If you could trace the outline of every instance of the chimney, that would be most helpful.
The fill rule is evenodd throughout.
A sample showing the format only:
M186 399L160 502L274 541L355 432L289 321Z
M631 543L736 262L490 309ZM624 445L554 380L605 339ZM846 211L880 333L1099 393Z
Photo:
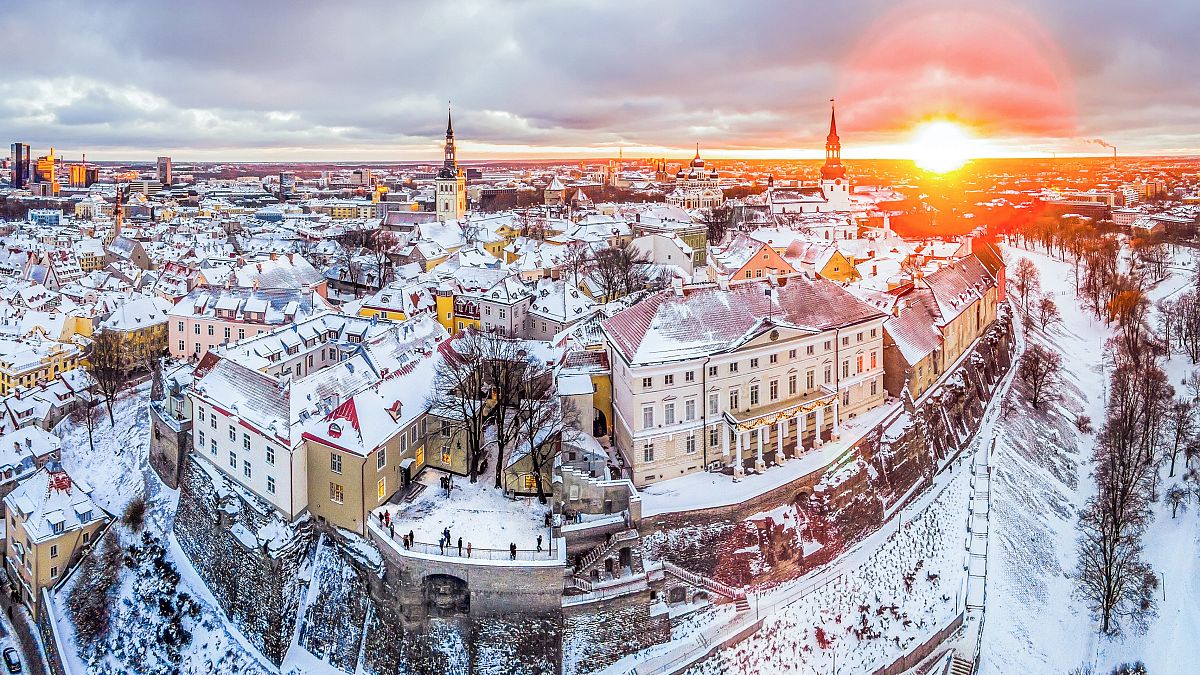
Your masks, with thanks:
M684 297L684 281L682 277L677 276L672 278L672 288L673 292L676 297Z
M278 259L278 253L275 251L271 251L270 256L270 260L275 261Z

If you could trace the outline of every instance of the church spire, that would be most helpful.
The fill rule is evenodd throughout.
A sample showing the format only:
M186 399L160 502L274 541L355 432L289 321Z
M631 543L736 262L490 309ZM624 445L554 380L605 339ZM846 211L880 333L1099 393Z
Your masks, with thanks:
M822 178L826 180L835 180L845 178L846 172L840 161L841 146L836 127L836 115L835 100L830 98L831 108L830 128L826 142L826 160L824 165L821 169Z
M449 101L448 102L447 127L446 132L446 139L453 139L454 134L452 122L452 114L451 105Z
M700 157L699 147L699 143L697 142L696 141L695 148L695 159L699 159Z
M448 102L447 125L444 149L444 161L442 170L439 172L439 176L452 177L457 173L456 155L456 151L452 121L452 116L449 102Z

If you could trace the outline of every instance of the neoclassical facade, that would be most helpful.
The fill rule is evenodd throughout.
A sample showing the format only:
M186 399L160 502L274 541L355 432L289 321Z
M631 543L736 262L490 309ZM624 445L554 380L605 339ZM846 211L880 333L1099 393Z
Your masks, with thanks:
M665 291L613 316L604 325L612 369L614 442L632 469L634 484L641 486L703 470L726 470L738 479L748 471L761 472L782 458L799 456L839 434L841 422L884 403L883 324L888 316L829 281L798 276L775 288L766 282L743 284L727 288L710 285Z

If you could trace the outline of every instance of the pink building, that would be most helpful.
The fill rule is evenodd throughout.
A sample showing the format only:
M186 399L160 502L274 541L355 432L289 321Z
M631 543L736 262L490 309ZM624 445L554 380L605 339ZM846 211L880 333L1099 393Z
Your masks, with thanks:
M296 289L277 289L229 288L214 286L202 286L195 289L176 304L169 314L168 343L171 357L199 359L213 347L233 343L313 316L332 308L316 291Z

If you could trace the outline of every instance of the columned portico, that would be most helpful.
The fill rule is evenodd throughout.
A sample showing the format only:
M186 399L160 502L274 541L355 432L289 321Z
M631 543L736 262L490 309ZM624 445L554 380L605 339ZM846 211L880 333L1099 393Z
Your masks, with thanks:
M833 424L831 437L835 439L840 435L839 414L839 398L836 393L827 391L818 396L796 403L745 412L724 413L721 426L723 456L729 461L729 436L733 434L735 451L732 463L732 472L735 480L740 480L749 468L761 474L769 464L780 464L790 457L800 457L805 451L804 435L808 426L806 419L811 412L815 417L813 448L822 446L821 433L825 423L826 410L831 415ZM754 450L753 464L748 467L741 451L751 449L752 442ZM773 447L769 440L772 433L775 437Z

